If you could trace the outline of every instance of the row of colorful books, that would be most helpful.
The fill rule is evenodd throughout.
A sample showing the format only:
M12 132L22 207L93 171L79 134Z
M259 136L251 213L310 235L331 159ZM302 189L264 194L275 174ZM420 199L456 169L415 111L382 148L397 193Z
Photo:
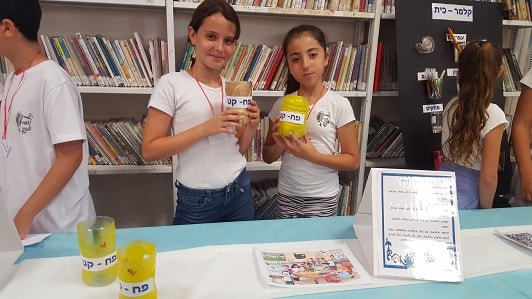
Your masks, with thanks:
M509 20L532 21L531 14L532 16L532 10L531 8L532 4L532 0L498 0L497 2L503 3L503 18Z
M239 42L236 46L235 51L222 72L222 76L230 81L252 81L254 90L284 90L288 73L288 68L286 64L286 59L283 58L284 52L281 46L275 46L271 47L264 45L251 44L245 45ZM357 46L340 42L330 43L327 48L329 60L324 77L324 85L332 90L341 91L352 91L357 90L362 91L366 90L367 74L367 64L369 51L366 44ZM190 68L194 50L191 44L187 45L180 69L185 70Z
M265 45L253 45L255 44L244 45L238 41L233 55L228 62L221 75L229 81L249 81L253 83L253 90L284 90L285 88L288 69L283 54L282 46L269 47ZM191 66L194 53L194 48L191 44L187 44L185 52L180 68L182 70L188 70Z
M272 8L287 8L294 9L317 10L342 11L363 12L374 12L375 0L227 0L231 5L240 6L248 6ZM175 2L190 2L199 3L203 1L199 0L183 0Z
M148 39L148 55L138 33L134 31L134 38L116 40L104 35L90 35L77 33L73 36L53 36L41 35L41 45L49 59L54 60L69 73L76 85L81 86L133 87L152 87L162 75L169 71L167 42L159 38Z
M132 119L115 119L107 121L86 121L85 124L89 148L89 165L153 165L172 164L169 158L148 163L142 157L141 149L143 130L143 122Z
M368 137L366 156L368 159L377 158L397 158L404 157L404 149L402 141L402 132L400 127L393 123L385 121L374 115L370 119Z

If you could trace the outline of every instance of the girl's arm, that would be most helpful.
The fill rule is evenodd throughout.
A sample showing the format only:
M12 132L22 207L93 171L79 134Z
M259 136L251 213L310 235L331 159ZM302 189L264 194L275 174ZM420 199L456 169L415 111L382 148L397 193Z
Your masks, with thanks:
M498 170L500 151L501 144L503 133L505 127L504 123L499 125L486 134L483 140L483 145L481 154L482 158L482 162L479 181L479 188L480 208L491 208L492 206L498 181Z
M256 132L258 127L260 123L260 110L258 105L256 101L252 100L250 105L247 107L249 123L246 127L237 127L237 133L239 145L239 150L241 154L246 153L250 146L254 137L256 136Z
M155 108L149 107L144 129L142 145L142 152L143 158L147 161L152 161L166 158L179 153L185 150L203 138L220 133L226 133L236 135L237 132L232 128L241 126L238 122L240 118L239 112L235 110L225 111L216 115L207 121L182 132L177 134L168 136L171 127L172 117L164 112Z
M521 182L522 199L532 202L532 162L530 152L530 133L532 129L532 89L522 84L522 88L515 112L515 116L512 125L512 138L513 148L517 163Z
M47 206L57 195L64 187L72 177L83 161L83 140L77 140L57 144L53 146L57 157L51 167L38 186L20 209L14 219L14 222L20 237L22 239L27 235L31 228L33 220L37 214Z
M319 153L312 144L310 140L306 134L303 141L291 136L288 138L283 138L282 142L286 150L297 157L304 159L316 164L342 171L352 171L358 169L360 165L360 152L355 124L353 121L337 129L338 136L340 141L341 153L334 155Z

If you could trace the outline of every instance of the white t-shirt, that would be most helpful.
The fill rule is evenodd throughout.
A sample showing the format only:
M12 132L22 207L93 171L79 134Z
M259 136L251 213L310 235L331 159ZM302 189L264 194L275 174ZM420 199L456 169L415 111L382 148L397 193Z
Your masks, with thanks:
M487 118L485 126L481 129L480 136L481 138L480 143L481 147L483 143L483 138L493 129L503 123L505 128L508 126L508 122L504 113L496 104L490 103L487 109L488 118ZM441 140L443 148L442 148L444 156L448 157L449 153L447 147L443 145L449 137L449 131L450 121L454 112L454 106L451 110L451 104L455 102L459 97L455 97L451 99L445 108L443 117L443 121L442 136ZM470 161L475 161L472 166L468 166L464 164L456 163L461 165L472 169L479 170L481 169L482 159L481 155L476 155L474 151L470 158ZM474 158L477 156L476 160Z
M6 139L11 149L7 156L3 150L0 156L0 196L5 200L10 216L15 217L18 211L40 183L49 170L56 158L54 144L78 140L86 140L81 97L76 87L66 72L53 61L45 61L27 70L21 84L22 74L7 79L0 107L1 112L8 105L8 122ZM56 197L34 219L30 233L75 231L78 222L96 214L89 191L88 164L88 144L83 142L83 160L72 177ZM0 112L0 123L4 124L4 114Z
M532 69L530 70L529 70L521 80L520 83L525 85L530 88L532 88Z
M175 171L176 178L181 183L190 188L205 189L221 188L231 183L247 165L244 157L239 151L238 139L233 135L224 133L202 139L177 155L177 165ZM181 133L212 118L214 113L219 114L223 103L221 88L214 88L201 84L206 96L203 93L195 79L186 72L164 74L155 87L147 107L153 107L173 117L173 134ZM213 111L210 107L209 101L212 103ZM225 89L225 81L223 83Z
M283 152L281 167L279 174L278 187L279 192L288 196L317 197L328 197L335 196L339 190L338 170L318 165L285 152ZM320 153L332 155L338 153L339 143L337 133L337 129L355 120L352 107L348 99L339 95L332 91L327 91L312 110L307 121L306 131L308 136L315 147ZM274 104L269 114L269 117L272 121L279 115L282 96Z

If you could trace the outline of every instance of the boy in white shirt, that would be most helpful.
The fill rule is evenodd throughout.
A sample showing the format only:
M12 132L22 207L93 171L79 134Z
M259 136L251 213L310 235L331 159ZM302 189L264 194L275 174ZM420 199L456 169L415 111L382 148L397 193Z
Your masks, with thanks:
M0 154L0 198L5 201L19 234L22 239L29 233L49 233L67 231L75 231L77 223L95 214L93 203L89 190L89 182L87 169L88 149L84 125L82 104L79 92L69 76L61 67L44 56L37 42L37 36L40 24L41 10L38 0L0 0L0 54L6 57L13 64L15 72L6 79L4 88L0 93L0 123L2 124Z

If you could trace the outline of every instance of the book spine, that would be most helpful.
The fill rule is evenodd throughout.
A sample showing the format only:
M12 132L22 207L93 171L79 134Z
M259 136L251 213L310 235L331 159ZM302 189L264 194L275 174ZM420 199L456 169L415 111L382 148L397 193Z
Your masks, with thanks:
M137 44L137 47L142 59L143 65L146 70L146 72L150 81L150 84L153 83L153 74L151 70L150 62L149 61L144 47L141 39L139 33L135 31L134 34L135 39Z

